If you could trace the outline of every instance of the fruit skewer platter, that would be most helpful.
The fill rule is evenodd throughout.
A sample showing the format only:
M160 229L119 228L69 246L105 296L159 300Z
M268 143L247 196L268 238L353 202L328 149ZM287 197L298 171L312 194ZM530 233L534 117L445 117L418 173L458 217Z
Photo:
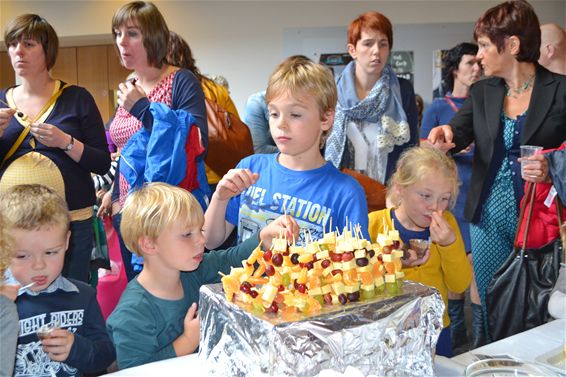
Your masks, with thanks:
M310 241L304 246L289 245L288 240L280 237L273 240L271 249L264 252L259 246L252 252L248 259L242 262L242 267L232 268L231 273L221 278L226 299L239 305L249 311L257 313L271 313L288 318L296 312L309 315L319 313L324 306L337 306L372 299L377 296L393 296L402 292L404 274L401 270L403 251L400 247L399 232L393 229L384 234L379 234L374 244L362 238L360 228L346 229L340 234L336 232L325 233L321 240L313 240L309 237L304 238Z

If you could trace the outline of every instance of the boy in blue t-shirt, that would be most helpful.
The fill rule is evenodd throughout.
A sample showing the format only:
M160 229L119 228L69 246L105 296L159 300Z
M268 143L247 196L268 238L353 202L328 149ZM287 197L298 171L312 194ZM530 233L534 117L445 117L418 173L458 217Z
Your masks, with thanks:
M342 173L325 160L320 150L333 124L337 97L336 86L331 73L327 68L304 57L294 57L286 60L278 66L270 78L265 97L268 105L270 132L280 152L276 154L256 154L243 159L236 168L228 172L218 184L206 213L204 229L207 235L207 248L215 248L225 241L237 225L239 242L246 240L249 236L282 214L288 214L296 220L301 229L300 237L294 241L298 244L305 244L305 238L319 239L326 232L340 228L360 225L363 236L367 238L368 210L364 191L356 180Z
M4 218L12 236L15 255L11 260L9 270L6 274L6 283L22 285L16 301L19 318L19 331L14 370L14 376L79 376L103 373L115 359L115 351L107 332L102 314L96 298L96 291L85 283L71 279L64 278L61 274L70 237L70 216L65 201L51 189L41 185L34 184L14 186L6 190L0 197L0 212ZM53 329L45 333L45 327Z
M162 183L150 183L129 195L122 212L121 233L128 249L144 258L144 267L140 274L130 282L123 293L117 306L107 320L107 328L116 347L118 368L122 369L160 360L189 354L195 351L199 344L199 320L196 316L196 304L199 298L199 290L202 285L220 282L220 272L228 274L232 266L240 266L262 239L263 248L269 248L273 237L282 229L291 234L298 234L298 227L291 218L282 216L256 235L237 247L222 251L204 252L205 239L202 229L204 220L201 206L191 193L181 188Z

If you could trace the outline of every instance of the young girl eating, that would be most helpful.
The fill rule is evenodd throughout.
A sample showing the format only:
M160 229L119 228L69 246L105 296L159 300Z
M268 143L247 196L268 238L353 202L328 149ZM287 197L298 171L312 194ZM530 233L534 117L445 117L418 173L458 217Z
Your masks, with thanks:
M456 164L451 158L432 148L416 147L405 152L398 161L396 170L388 184L387 200L393 207L369 213L369 236L375 241L377 234L393 229L397 230L407 252L403 262L403 271L407 279L434 287L439 290L446 306L448 290L459 293L464 292L470 284L472 276L471 266L466 256L464 244L455 217L447 209L454 205L458 192L458 176ZM437 343L436 354L449 357L453 356L450 338L450 320L446 309L443 316L444 329L441 333ZM430 246L423 255L413 248L408 248L412 239L430 240Z

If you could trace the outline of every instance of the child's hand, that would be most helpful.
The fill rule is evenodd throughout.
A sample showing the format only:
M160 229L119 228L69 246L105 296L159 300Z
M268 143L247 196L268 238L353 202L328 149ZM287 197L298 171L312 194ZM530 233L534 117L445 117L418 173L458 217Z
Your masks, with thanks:
M12 301L15 301L17 297L18 293L18 292L21 287L19 284L12 285L4 284L0 283L0 293L8 298Z
M260 235L260 239L262 243L264 250L271 248L272 239L281 235L287 238L287 240L292 241L293 237L298 238L299 232L299 226L296 221L292 216L286 215L281 215L276 219L271 222L265 227L261 230Z
M200 336L200 321L198 315L196 315L197 311L197 304L194 302L188 310L184 320L184 333L174 341L173 344L174 349L177 356L182 356L187 355L195 351L199 344Z
M259 174L253 173L248 169L231 169L224 175L217 185L214 195L220 200L226 201L232 197L240 194L249 187L256 182L259 177Z
M53 330L49 336L41 341L42 343L43 349L47 354L50 359L54 361L64 362L68 357L71 349L74 342L74 334L66 329L57 328Z
M109 191L103 195L97 214L98 217L109 216L113 215L112 214L112 193Z
M432 220L429 228L430 230L431 241L436 243L441 246L448 246L456 241L456 235L454 231L447 221L443 218L441 209L440 211L433 211L432 216Z
M429 246L421 258L417 257L417 253L415 250L409 249L407 250L407 254L406 258L405 255L401 260L403 267L412 267L425 264L428 260L430 257L430 248Z

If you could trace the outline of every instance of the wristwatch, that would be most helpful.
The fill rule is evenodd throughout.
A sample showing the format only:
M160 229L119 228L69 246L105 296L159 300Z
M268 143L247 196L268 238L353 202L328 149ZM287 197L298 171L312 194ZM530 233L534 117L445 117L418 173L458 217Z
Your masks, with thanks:
M68 145L64 148L62 149L67 152L72 150L74 146L74 138L71 134L71 139Z

